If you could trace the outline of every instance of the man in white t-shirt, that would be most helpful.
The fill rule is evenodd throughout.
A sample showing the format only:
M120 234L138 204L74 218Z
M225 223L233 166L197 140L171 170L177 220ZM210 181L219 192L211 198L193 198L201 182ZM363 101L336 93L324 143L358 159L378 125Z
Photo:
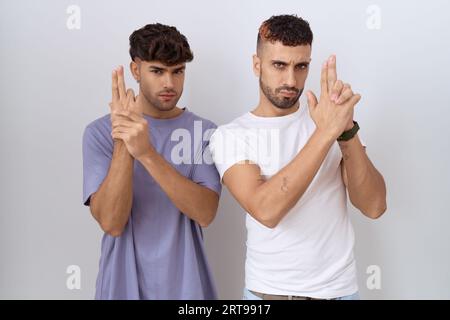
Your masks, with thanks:
M253 68L260 81L260 101L256 108L216 130L210 141L211 152L222 181L246 212L247 242L244 299L358 299L358 291L355 262L353 253L354 235L347 211L347 189L351 203L366 216L373 219L380 217L386 210L386 189L383 177L372 164L357 133L359 126L353 119L354 107L360 99L359 95L353 93L349 85L337 80L335 56L331 56L323 65L321 73L321 92L319 101L311 91L307 92L308 108L298 105L308 73L311 56L312 33L308 23L301 18L291 15L271 16L259 29L256 54L253 58Z

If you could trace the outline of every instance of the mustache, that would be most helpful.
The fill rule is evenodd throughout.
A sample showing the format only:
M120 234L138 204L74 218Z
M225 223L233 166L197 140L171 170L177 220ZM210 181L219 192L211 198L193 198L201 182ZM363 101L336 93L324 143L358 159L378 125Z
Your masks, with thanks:
M174 94L172 95L177 95L177 92L174 90L164 90L159 92L158 91L158 95L165 95L170 94L170 95Z
M299 89L294 87L283 86L278 88L275 91L276 94L280 93L280 91L285 90L283 91L294 92L297 94L298 94L300 90Z

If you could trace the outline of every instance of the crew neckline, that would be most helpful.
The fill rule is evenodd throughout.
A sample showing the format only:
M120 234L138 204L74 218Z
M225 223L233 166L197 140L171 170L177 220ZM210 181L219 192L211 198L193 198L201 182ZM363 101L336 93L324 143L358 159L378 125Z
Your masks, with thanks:
M282 116L266 117L258 116L254 114L250 111L247 112L247 116L253 119L258 121L269 122L283 122L288 121L292 119L300 118L303 113L305 107L300 105L298 109L294 112L287 115Z
M183 112L176 116L171 118L155 118L149 115L145 114L143 114L146 119L151 121L153 125L156 124L167 124L180 121L181 120L185 118L189 112L189 111L187 107L183 107L185 108L182 108Z

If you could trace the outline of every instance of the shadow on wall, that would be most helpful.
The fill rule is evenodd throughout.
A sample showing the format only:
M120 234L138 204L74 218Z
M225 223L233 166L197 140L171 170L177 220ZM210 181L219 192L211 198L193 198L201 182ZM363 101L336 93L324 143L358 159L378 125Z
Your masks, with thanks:
M366 217L357 209L352 206L348 199L349 213L355 233L355 244L354 251L357 269L357 275L360 299L368 299L372 300L385 299L383 292L383 262L385 258L383 254L384 250L381 245L382 241L381 237L382 233L377 232L379 226L387 216L383 216L378 220L372 220ZM375 277L380 276L379 280L374 281ZM378 273L379 269L379 274L375 274L374 270Z
M208 258L216 283L219 299L242 299L242 293L244 285L244 269L246 246L245 212L235 200L225 187L223 187L218 212L214 221L208 228L204 229L206 250Z

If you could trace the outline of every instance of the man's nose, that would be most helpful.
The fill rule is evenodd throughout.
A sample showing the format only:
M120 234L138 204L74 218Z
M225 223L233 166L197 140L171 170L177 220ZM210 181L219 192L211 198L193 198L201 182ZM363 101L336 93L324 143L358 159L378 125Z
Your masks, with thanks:
M164 84L163 82L164 88L169 89L173 89L174 85L174 83L173 78L171 74L167 74L164 78Z
M285 85L289 87L296 87L296 81L295 74L294 70L289 69L287 72L285 80Z

